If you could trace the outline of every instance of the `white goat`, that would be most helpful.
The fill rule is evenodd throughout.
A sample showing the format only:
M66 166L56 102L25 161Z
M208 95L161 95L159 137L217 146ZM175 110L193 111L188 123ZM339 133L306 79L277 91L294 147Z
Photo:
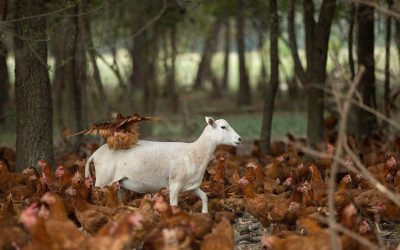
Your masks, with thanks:
M115 181L119 181L122 187L129 190L142 193L148 193L155 192L164 187L169 187L170 202L171 206L178 206L178 196L180 191L191 191L201 199L202 203L202 213L208 213L208 199L205 193L199 188L205 171L208 164L212 158L215 150L218 145L226 145L237 146L241 140L240 136L229 125L224 119L215 120L210 117L205 117L207 125L199 138L192 143L174 142L139 141L137 146L129 149L117 150L111 150L106 143L95 151L86 163L85 175L89 177L89 165L91 161L94 161L96 179L95 186L100 186L109 185Z

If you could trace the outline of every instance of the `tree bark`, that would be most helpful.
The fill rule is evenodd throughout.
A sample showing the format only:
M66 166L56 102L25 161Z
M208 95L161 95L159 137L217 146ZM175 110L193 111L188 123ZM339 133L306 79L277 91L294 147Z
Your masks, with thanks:
M270 148L272 129L272 121L274 106L274 102L279 83L279 55L278 46L279 26L278 9L277 4L277 0L269 0L270 10L270 69L271 73L270 77L270 81L267 92L265 96L264 105L264 109L263 122L260 140L260 148L262 152L268 153L270 152Z
M357 14L358 31L357 36L357 54L359 67L364 66L366 70L361 79L358 86L358 90L361 95L363 103L368 106L374 108L376 107L375 92L375 72L374 49L374 8L360 4L358 7ZM356 107L355 110L357 119L356 120L356 129L354 132L359 139L363 136L372 134L376 128L377 124L376 117L363 109Z
M326 68L328 48L331 27L334 14L336 7L336 0L325 0L322 2L317 23L314 19L315 9L313 0L303 0L303 4L305 31L305 42L307 67L305 71L301 63L298 53L294 24L294 0L289 0L288 5L288 30L291 53L293 58L296 75L306 88L307 96L307 136L309 145L314 145L323 140L324 98L324 93L322 89L325 87L326 75Z
M391 45L391 41L392 31L391 33L392 20L391 16L387 16L386 19L386 29L385 50L385 70L384 91L384 111L386 116L390 117L390 64L390 59ZM392 0L387 0L388 5L388 9L391 10L391 9L393 2Z
M81 131L87 127L87 113L85 116L86 98L86 64L85 46L86 42L84 25L82 12L84 14L86 8L85 3L77 3L77 4L73 10L74 15L70 19L66 20L67 25L70 25L71 29L71 42L66 45L65 52L65 58L69 59L63 68L64 72L66 93L66 100L68 112L66 127L67 127L74 132ZM76 149L79 147L82 136L78 135L70 138L70 145Z
M306 55L307 63L306 78L307 82L306 86L307 96L307 121L307 136L309 145L314 145L323 140L324 103L324 93L323 88L325 87L326 75L326 69L328 49L331 27L336 6L336 0L324 0L321 5L317 23L314 19L314 4L312 0L304 0L303 3L304 9L305 29Z
M107 99L104 88L99 69L97 63L97 56L96 49L94 45L92 37L91 24L90 15L84 15L83 17L82 15L83 29L84 29L83 34L86 35L85 39L86 43L86 47L89 54L89 58L93 68L93 76L95 85L97 88L98 95L102 103L106 109L109 109Z
M212 98L218 98L222 97L222 95L220 87L220 83L218 78L215 74L213 70L210 68L209 72L209 76L212 86L213 90L212 94Z
M263 51L264 43L264 34L262 30L259 30L258 35L258 49L260 53L261 66L260 67L260 77L258 81L257 88L257 90L264 94L266 93L265 88L265 87L267 83L267 75L266 64Z
M294 65L295 74L299 79L303 86L307 84L307 80L306 73L300 59L298 52L297 40L296 36L295 27L295 5L294 0L289 0L288 3L288 14L287 18L288 28L288 33L290 48L291 53Z
M165 93L169 101L171 108L172 112L178 112L179 105L179 101L178 96L176 90L176 67L177 45L177 36L176 34L177 32L175 24L167 33L169 35L170 47L170 56L168 49L167 42L165 42L164 50L165 50L165 65L166 76ZM168 64L169 56L171 60L170 66Z
M230 40L231 32L230 22L228 19L225 23L225 28L224 52L223 73L223 77L221 87L221 89L225 92L228 90L229 86L229 59L231 44L231 38Z
M396 24L395 26L396 30L395 39L397 51L398 61L400 61L400 21L398 20L396 20L395 24Z
M54 57L55 63L55 71L52 85L54 89L54 93L53 97L55 104L55 108L56 112L54 116L56 119L57 124L60 129L66 128L66 122L65 120L69 114L67 113L69 108L65 108L64 102L68 104L68 94L67 87L71 84L72 80L73 70L71 70L71 59L72 50L68 48L72 48L71 43L67 43L63 42L68 38L69 39L74 37L74 32L75 32L72 28L69 18L64 18L60 22L59 29L55 30L51 40L52 42L52 53ZM71 51L69 54L68 51Z
M135 6L135 12L132 19L132 34L137 34L133 36L132 45L129 51L131 56L132 66L132 73L129 80L130 84L130 96L134 96L136 91L143 90L144 86L144 81L146 77L144 73L146 66L145 61L147 61L145 53L143 49L149 41L147 41L146 32L136 33L146 24L149 10L150 7L146 6L146 2L153 2L151 1L136 1ZM131 98L129 103L131 107L135 106L134 98Z
M311 67L309 63L312 62L313 58L314 47L315 31L316 22L314 19L315 9L313 0L303 0L304 23L305 27L305 46L306 52L307 68L307 73L306 71L307 77L311 76L309 71Z
M218 35L220 31L222 25L222 21L218 18L213 25L213 26L205 42L202 56L199 65L197 73L193 87L195 90L203 88L203 84L209 75L211 68L210 64L213 56L214 55L216 46L218 42Z
M146 67L146 63L147 59L144 48L147 44L148 42L146 38L146 32L143 32L134 38L133 47L131 51L131 55L133 67L130 86L131 92L130 90L131 95L133 95L135 91L144 87L144 83L146 80L146 72L145 74ZM132 98L131 102L131 106L135 106Z
M48 71L47 59L46 26L46 21L44 17L39 16L44 13L45 4L43 0L15 0L15 18L19 19L30 16L37 16L39 17L22 20L15 22L15 30L17 34L14 47L15 52L15 82L17 133L16 145L17 155L16 164L19 171L28 166L36 166L39 159L43 159L52 163L54 162L53 149L52 118L52 106L51 89Z
M351 79L353 80L355 76L355 65L353 53L354 33L354 26L356 14L356 8L354 4L352 2L351 4L350 17L349 24L348 43L348 56L350 71L351 75Z
M76 26L77 30L76 33L75 56L75 63L76 91L76 101L80 107L76 110L77 120L77 126L79 130L83 129L88 125L87 118L87 88L86 84L87 80L87 69L86 54L86 49L85 44L87 44L87 37L85 33L85 26L84 22L85 16L83 13L86 13L88 9L88 4L86 1L82 1L77 7L78 8L77 12L78 14L76 18Z
M237 41L238 50L239 64L239 86L237 102L239 106L251 104L251 92L249 82L248 73L246 68L245 53L244 31L245 19L245 0L237 0L236 6L237 8L236 14L237 14L236 20L237 30L237 37L236 35Z
M2 37L3 35L1 31L0 33L0 117L4 115L5 114L6 104L8 103L9 99L9 74L7 64L7 58L8 52L5 44L3 41ZM0 21L4 21L6 19L7 7L7 1L3 0L4 1L0 1ZM0 119L0 125L4 120L5 119Z
M148 42L141 48L145 51L146 59L144 62L145 66L143 74L144 73L145 78L143 80L143 110L146 115L154 115L156 110L156 106L158 94L157 88L158 89L156 77L156 66L158 50L158 37L157 30L153 30L151 31L147 31L149 38ZM142 125L141 130L143 137L148 136L152 134L152 123L147 123Z

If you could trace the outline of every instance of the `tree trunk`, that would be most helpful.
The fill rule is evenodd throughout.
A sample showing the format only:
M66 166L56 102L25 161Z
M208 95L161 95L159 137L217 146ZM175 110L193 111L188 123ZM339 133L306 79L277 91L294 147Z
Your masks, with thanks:
M7 64L7 58L8 52L5 44L3 41L2 37L3 35L1 31L0 33L0 117L4 115L5 113L6 104L8 103L9 99L9 76ZM7 9L7 1L3 0L4 1L0 1L0 21L4 21L6 17ZM0 119L0 125L4 120L5 119Z
M179 105L179 101L178 96L176 92L176 67L177 45L177 36L176 34L177 32L175 24L168 33L170 42L170 57L168 51L169 51L167 46L165 46L165 58L166 82L165 86L166 86L165 92L167 97L168 98L170 103L171 109L174 112L178 112ZM168 67L168 63L169 56L171 60L171 63ZM167 44L167 42L164 43Z
M231 44L231 38L230 40L231 32L230 22L228 19L225 23L225 32L224 51L223 74L223 78L221 86L221 89L225 92L228 90L229 86L229 59Z
M260 58L261 62L260 71L260 77L258 81L257 88L257 89L260 93L264 94L266 93L265 88L265 87L267 83L267 77L266 64L263 51L264 43L264 34L262 30L260 29L258 33L258 49L260 52Z
M67 102L69 100L65 100L68 95L67 87L71 84L71 77L73 73L70 66L72 60L66 58L71 57L72 51L69 55L67 52L69 47L71 49L71 43L66 43L63 41L74 37L74 32L71 28L71 23L69 22L69 18L64 18L60 22L59 29L56 29L51 39L52 45L52 53L54 57L55 63L55 69L52 87L54 88L53 98L55 105L55 109L56 111L54 117L56 119L57 125L60 129L66 128L65 118L68 116L68 108L64 108L64 102Z
M78 6L78 14L76 18L76 26L77 30L76 35L75 65L75 69L76 83L78 92L76 92L76 98L81 99L79 100L81 107L77 111L77 124L79 129L84 129L88 123L87 119L88 115L87 102L87 74L86 49L85 44L87 44L86 36L85 31L85 23L84 25L85 13L89 10L87 1L82 1Z
M332 22L336 6L336 0L323 0L319 14L318 22L315 22L314 17L314 3L310 0L304 0L306 35L306 48L307 66L306 77L308 81L306 86L307 94L308 111L307 116L308 121L307 128L307 136L309 145L314 145L323 140L324 104L324 93L323 88L325 87L326 75L326 69L327 59L329 40Z
M294 70L296 75L299 79L302 84L306 85L308 81L307 78L306 73L303 66L302 66L298 52L298 48L297 43L295 27L295 5L294 0L289 0L288 3L288 14L287 18L288 28L288 33L290 48L291 53L294 65Z
M270 71L271 69L270 81L267 92L265 96L264 105L264 109L263 122L260 141L260 148L262 152L269 153L270 151L270 146L272 130L272 121L274 106L274 101L279 83L279 55L278 46L279 26L278 9L277 4L277 0L269 0L270 10L270 63Z
M143 88L146 80L146 65L147 59L146 54L144 49L148 42L146 38L146 32L143 32L134 38L133 47L131 51L131 55L133 67L131 79L130 91L132 97L136 91ZM134 107L134 103L133 98L130 102L131 106Z
M84 29L83 33L86 37L85 38L86 44L85 44L89 54L89 58L93 68L93 75L95 86L97 87L98 95L101 101L101 103L107 110L109 109L107 99L99 70L96 59L97 59L97 55L95 46L94 45L92 37L91 24L90 15L84 15L82 18L83 26L84 24Z
M43 0L15 0L15 19L22 19L29 16L38 16L35 18L31 18L15 22L15 28L16 34L14 48L15 52L15 82L17 133L16 145L17 155L16 164L19 171L28 166L36 166L39 159L43 159L52 163L54 162L53 149L52 118L52 108L51 89L48 71L47 61L46 22L45 18L40 16L44 13L45 4Z
M221 88L220 90L220 85L218 77L217 77L212 69L210 69L209 72L209 76L212 86L213 89L212 98L218 98L222 97Z
M7 49L4 43L0 39L0 117L4 115L5 114L6 106L9 100L9 76L7 64L7 53L8 55ZM4 120L5 119L0 119L0 125ZM0 38L2 34L0 32Z
M217 19L213 25L213 26L205 42L202 56L199 65L197 73L193 87L195 90L203 88L203 84L209 75L211 67L211 62L213 55L214 55L216 46L218 42L218 35L220 31L222 24L221 20Z
M400 61L400 21L398 20L396 20L395 24L396 32L395 39L397 50L398 61Z
M313 58L314 47L315 31L316 21L314 20L315 10L314 4L313 0L303 0L304 23L305 27L305 46L306 50L307 70L307 77L311 76L310 75L309 69L311 68L309 63L312 62Z
M387 16L386 19L386 30L385 51L385 71L384 92L384 107L385 115L389 117L390 117L390 61L391 39L391 32L392 20L391 16ZM393 2L392 0L387 1L388 5L388 9L391 10L391 9Z
M158 50L158 33L157 35L158 30L146 31L146 33L153 33L149 34L149 40L142 49L145 51L146 56L144 74L145 72L145 77L143 83L143 110L146 115L154 115L156 111L156 106L158 94L157 89L156 71L156 66ZM141 130L143 137L152 135L152 123L147 123L142 126L142 130Z
M83 130L86 126L87 122L86 120L87 114L85 116L86 98L86 63L85 46L86 42L84 30L83 15L85 7L85 3L82 2L75 7L74 11L75 15L70 19L73 32L71 46L67 46L66 57L72 57L65 70L67 75L70 71L71 76L66 75L65 77L71 79L71 81L67 82L68 86L67 96L67 100L69 111L69 116L68 127L74 132ZM79 135L71 138L72 147L78 148L83 137Z
M238 97L237 101L239 106L251 104L251 93L245 59L245 45L244 36L245 14L245 0L237 0L237 12L236 10L237 18L236 22L237 28L237 44L238 48L239 66L239 84Z
M363 103L368 106L374 108L376 107L375 94L375 78L374 45L374 9L375 8L359 4L357 12L358 33L357 36L357 54L359 67L364 66L366 70L361 79L358 86L358 90L361 95ZM356 107L356 130L354 131L359 139L364 135L369 135L373 133L377 125L376 117L363 109Z
M349 24L348 43L348 56L350 71L351 75L351 79L353 80L355 76L355 65L353 53L354 32L354 26L356 14L356 8L354 4L352 2L351 4L350 17Z
M294 0L289 0L288 5L288 30L291 53L293 58L296 75L305 87L307 94L307 117L308 121L307 126L307 136L309 145L314 145L323 140L324 98L323 88L325 87L326 75L326 70L328 47L331 28L333 18L336 7L336 0L324 0L321 5L318 17L318 22L314 21L315 11L313 0L303 0L303 4L305 31L305 40L307 69L305 70L301 63L297 48L294 24Z
M7 11L8 4L8 0L0 0L0 20L3 21L6 19Z

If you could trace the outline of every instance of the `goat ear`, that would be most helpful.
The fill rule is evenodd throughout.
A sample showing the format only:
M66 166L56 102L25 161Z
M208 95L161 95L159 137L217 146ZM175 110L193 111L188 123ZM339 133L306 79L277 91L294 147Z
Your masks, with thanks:
M216 125L214 118L210 117L205 117L205 119L208 125L209 125L214 128Z

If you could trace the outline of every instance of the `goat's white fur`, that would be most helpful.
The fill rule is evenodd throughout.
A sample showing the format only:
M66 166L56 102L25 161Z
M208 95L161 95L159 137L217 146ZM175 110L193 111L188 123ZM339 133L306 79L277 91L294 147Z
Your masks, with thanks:
M174 142L139 141L137 146L130 149L116 150L109 149L106 143L93 153L93 154L87 161L85 175L89 177L89 165L92 160L94 162L96 179L95 186L100 186L109 185L115 181L119 181L122 187L135 192L148 193L155 192L164 187L169 187L170 203L173 207L178 205L178 196L180 191L191 191L201 199L202 203L202 213L208 213L208 199L205 193L199 188L205 171L208 164L212 159L214 151L218 145L228 145L237 146L241 140L240 136L233 130L226 121L222 119L216 120L210 117L206 117L207 125L199 138L192 143Z

